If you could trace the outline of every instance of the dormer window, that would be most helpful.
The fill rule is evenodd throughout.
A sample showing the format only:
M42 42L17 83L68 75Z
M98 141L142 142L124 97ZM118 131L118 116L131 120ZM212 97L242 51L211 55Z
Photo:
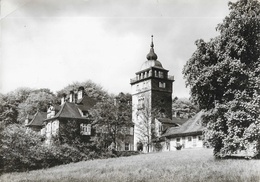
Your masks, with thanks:
M88 117L89 114L88 111L83 111L82 113L83 117Z
M83 122L80 126L80 131L81 135L91 135L91 124L83 124Z

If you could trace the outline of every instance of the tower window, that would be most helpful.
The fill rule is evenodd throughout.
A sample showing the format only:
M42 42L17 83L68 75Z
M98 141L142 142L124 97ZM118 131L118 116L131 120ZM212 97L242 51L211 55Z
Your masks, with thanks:
M161 88L165 88L166 86L167 85L163 82L159 82L159 87Z
M137 108L139 109L143 109L144 107L144 98L140 98L139 97L138 102Z
M159 78L163 78L163 72L159 71Z
M139 88L139 84L136 85L136 89L138 92Z
M155 71L155 77L158 77L158 73L155 69L154 73Z
M161 117L164 118L166 117L165 113L165 109L161 109L160 112Z

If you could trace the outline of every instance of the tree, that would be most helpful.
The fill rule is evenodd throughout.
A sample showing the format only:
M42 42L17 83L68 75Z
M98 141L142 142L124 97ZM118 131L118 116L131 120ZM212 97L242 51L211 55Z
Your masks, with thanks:
M172 107L173 113L177 113L178 116L178 113L181 117L186 118L190 118L194 116L198 111L197 105L196 107L193 103L192 105L192 102L188 99L184 98L180 98L180 99L176 97L173 100L173 101Z
M197 49L184 67L183 72L187 84L190 88L192 101L199 106L199 108L205 110L205 116L203 120L207 128L206 135L206 139L214 148L214 155L218 157L224 157L233 154L240 150L247 149L248 143L254 143L256 147L259 146L260 134L259 129L260 113L259 105L260 103L260 38L260 2L256 0L240 0L234 3L229 3L230 14L225 18L223 22L216 27L221 34L208 42L201 40L196 40ZM256 150L255 156L260 152Z
M150 100L148 97L144 97L143 103L140 103L142 104L138 106L137 117L138 117L137 122L135 126L136 134L138 138L140 143L142 143L143 147L146 147L146 150L149 154L152 144L153 140L154 140L160 135L156 132L155 127L155 118L160 115L160 112L156 109L152 109Z
M7 97L3 95L0 95L0 123L6 126L7 125L15 123L17 123L17 119L18 113L17 108L15 104L16 103L9 102Z
M48 89L38 89L40 90L35 90L30 93L24 102L20 103L18 106L19 115L18 116L18 120L21 124L22 123L24 122L27 115L34 115L37 111L37 110L41 111L46 112L47 110L48 105L50 102L55 103L57 102L57 99L55 95Z
M94 141L97 141L96 145L100 146L100 150L106 150L108 146L112 145L117 150L120 146L121 141L123 141L128 129L127 128L131 127L131 95L129 94L120 93L117 97L112 97L105 101L97 103L94 107L90 112L94 119L94 123L93 124L95 128L96 132Z
M16 123L18 123L17 119L18 115L18 105L24 101L28 96L31 91L31 89L22 87L24 88L19 88L15 90L4 95L2 93L0 96L0 121L5 125Z
M86 80L88 81L80 82L75 82L71 84L70 84L64 88L57 92L57 97L61 98L63 93L64 93L68 95L69 94L71 90L76 90L81 86L83 86L85 90L85 91L89 97L93 98L100 101L101 100L106 99L108 97L108 93L99 85L90 80Z

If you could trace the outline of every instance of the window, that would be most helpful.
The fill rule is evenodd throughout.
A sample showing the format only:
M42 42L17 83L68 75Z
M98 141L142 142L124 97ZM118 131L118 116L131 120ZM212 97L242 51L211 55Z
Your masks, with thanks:
M130 135L134 135L134 128L132 127L130 127Z
M202 136L198 136L198 140L202 140Z
M155 77L158 77L158 73L155 69L154 74L155 72Z
M159 78L163 78L163 72L159 71Z
M161 88L165 88L166 86L167 85L163 82L159 82L159 87Z
M139 98L138 101L138 107L137 105L138 108L136 109L143 109L144 107L144 98Z
M180 142L180 138L177 138L176 141L179 142Z
M81 135L91 135L91 124L83 124L83 122L80 126L80 131Z
M193 140L192 139L189 135L188 140L189 141Z
M46 132L48 133L51 132L51 123L48 123L46 127L47 128Z
M43 128L41 130L41 135L45 135L46 134L46 130L47 129Z
M128 151L130 150L130 144L129 143L125 143L125 150Z
M52 134L57 134L57 132L59 128L59 124L57 120L53 122L52 123L51 129L52 131L51 130Z
M83 116L88 117L89 114L88 111L83 111L82 114L83 112Z
M166 118L165 109L160 109L159 116L159 117L164 118Z

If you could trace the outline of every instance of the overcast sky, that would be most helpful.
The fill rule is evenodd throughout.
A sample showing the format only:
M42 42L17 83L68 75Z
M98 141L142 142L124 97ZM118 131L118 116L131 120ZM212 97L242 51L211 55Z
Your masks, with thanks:
M131 92L130 78L135 77L135 73L140 70L142 64L145 60L150 48L151 35L154 35L155 52L164 68L169 70L169 74L175 76L174 91L174 96L181 97L189 97L189 89L186 88L182 73L183 66L192 55L196 48L194 42L198 39L203 39L207 41L219 34L215 29L218 23L222 22L223 18L228 15L227 0L98 0L2 0L1 13L1 44L0 93L6 93L19 87L48 88L55 92L76 81L84 81L89 79L103 86L108 92L116 94L120 92Z

